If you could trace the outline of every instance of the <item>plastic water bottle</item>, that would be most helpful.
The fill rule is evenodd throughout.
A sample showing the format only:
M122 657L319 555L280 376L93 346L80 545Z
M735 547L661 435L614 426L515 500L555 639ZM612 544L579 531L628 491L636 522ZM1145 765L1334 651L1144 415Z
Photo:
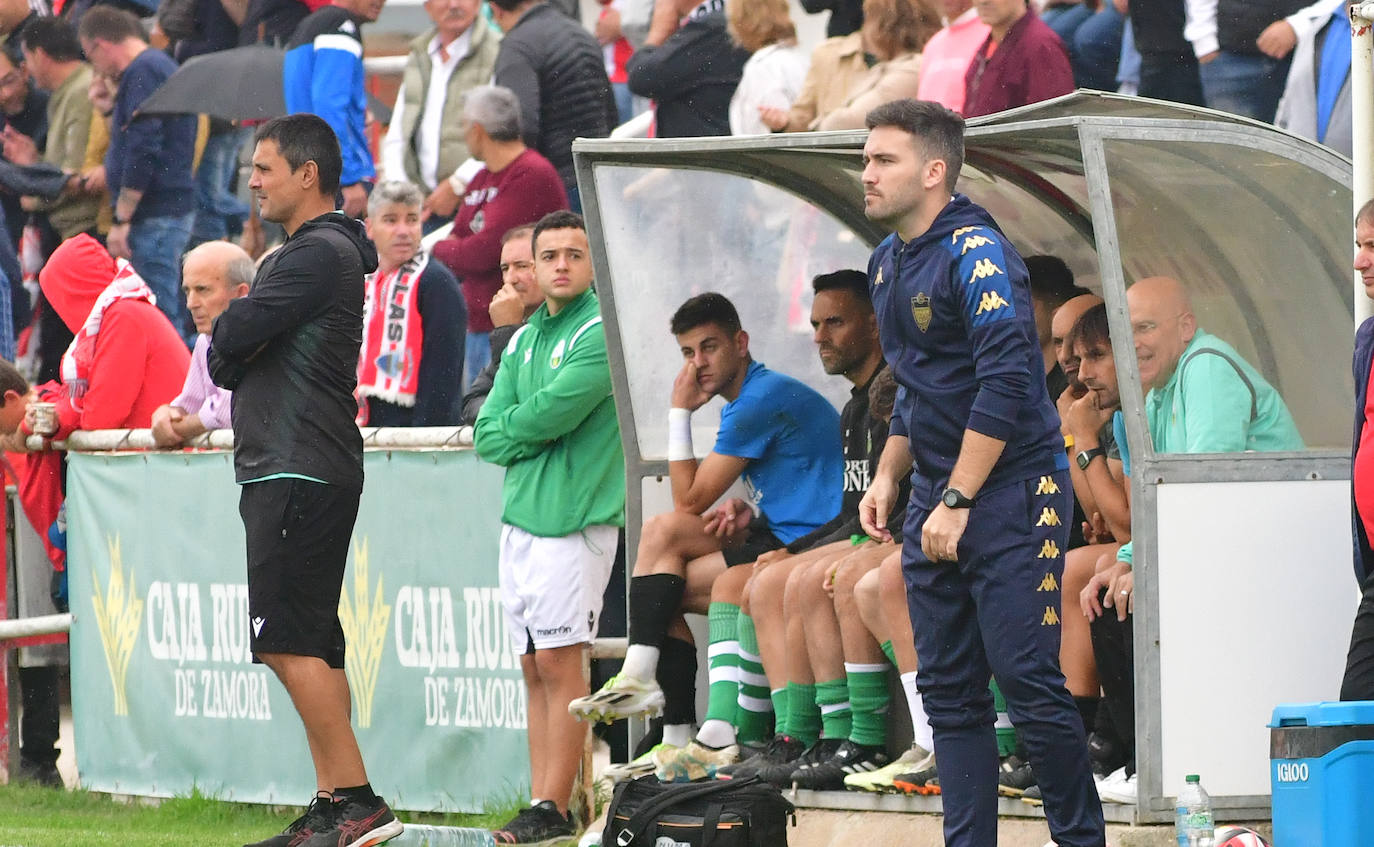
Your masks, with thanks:
M1185 788L1178 794L1176 810L1176 836L1179 847L1211 847L1214 843L1214 819L1209 796L1202 786L1198 775L1187 775Z

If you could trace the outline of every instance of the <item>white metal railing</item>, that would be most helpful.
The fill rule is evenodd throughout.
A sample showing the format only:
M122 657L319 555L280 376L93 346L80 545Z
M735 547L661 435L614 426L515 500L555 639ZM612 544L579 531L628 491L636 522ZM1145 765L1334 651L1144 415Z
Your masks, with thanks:
M172 448L162 448L154 442L151 429L116 429L72 432L66 439L47 444L52 449L82 452L109 452L131 450L147 450L195 448L202 449L233 449L233 430L214 430L186 440L183 444ZM470 448L473 444L472 427L449 427L380 428L376 427L360 427L365 449L455 449ZM31 435L25 444L30 450L38 451L45 449L44 439Z
M0 641L69 632L74 616L69 613L64 613L23 619L0 620Z

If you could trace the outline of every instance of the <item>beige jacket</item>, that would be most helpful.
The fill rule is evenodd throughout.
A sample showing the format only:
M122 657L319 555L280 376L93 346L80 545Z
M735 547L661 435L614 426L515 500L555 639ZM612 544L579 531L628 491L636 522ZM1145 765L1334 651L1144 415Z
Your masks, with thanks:
M816 128L822 130L864 129L866 114L877 106L895 100L916 97L918 87L921 57L919 53L909 53L875 65L852 91L851 95L843 105L823 115Z
M856 31L849 35L829 38L816 47L800 93L788 112L788 122L783 131L796 132L815 129L820 117L845 104L852 90L870 73L865 59L860 32Z

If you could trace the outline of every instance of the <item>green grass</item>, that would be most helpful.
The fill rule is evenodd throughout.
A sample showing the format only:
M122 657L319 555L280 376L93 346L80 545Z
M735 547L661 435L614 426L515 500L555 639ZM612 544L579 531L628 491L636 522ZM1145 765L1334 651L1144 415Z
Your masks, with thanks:
M297 809L223 802L194 793L189 797L175 798L152 805L114 800L110 796L80 791L58 791L30 785L0 785L0 847L96 847L101 844L122 847L186 847L190 845L236 845L256 841L281 830L301 812ZM401 820L433 825L493 828L510 819L516 808L514 801L479 815L400 813Z

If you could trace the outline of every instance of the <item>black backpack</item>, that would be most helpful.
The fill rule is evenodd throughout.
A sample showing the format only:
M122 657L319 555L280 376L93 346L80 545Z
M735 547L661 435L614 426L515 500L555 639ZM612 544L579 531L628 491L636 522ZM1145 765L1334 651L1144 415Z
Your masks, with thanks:
M776 787L755 777L684 784L659 782L655 776L649 775L639 779L623 782L614 791L603 836L602 847L786 847L788 820L795 826L795 810Z

